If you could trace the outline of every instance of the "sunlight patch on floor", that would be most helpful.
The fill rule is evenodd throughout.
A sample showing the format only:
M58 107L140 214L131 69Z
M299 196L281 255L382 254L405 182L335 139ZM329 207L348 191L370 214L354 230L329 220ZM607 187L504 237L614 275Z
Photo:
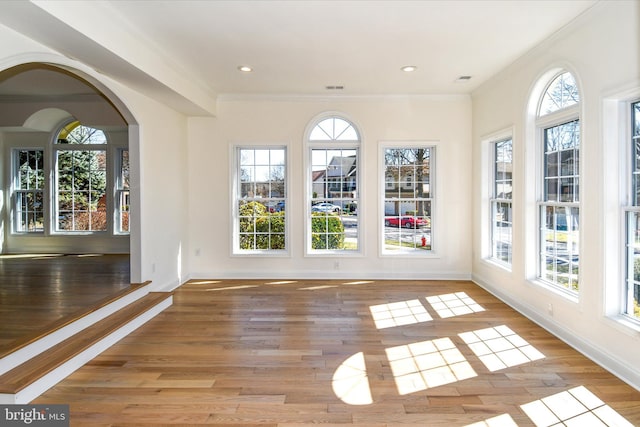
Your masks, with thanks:
M504 324L497 327L478 330L459 334L462 339L490 371L495 371L509 367L516 366L546 357Z
M419 300L413 300L384 304L370 306L370 310L377 329L382 329L391 327L409 325L433 320Z
M426 298L429 303L441 318L446 318L485 311L483 307L478 304L464 292L458 292L456 293L446 294L435 296L431 296Z
M219 280L192 280L187 283L189 284L193 284L197 285L204 284L215 284L223 282Z
M206 290L209 291L218 291L231 290L235 290L251 288L255 288L259 286L260 285L239 285L237 286L226 287L216 288L211 288Z
M498 416L493 417L486 420L467 425L464 427L518 427L517 423L513 419L509 414L503 414Z
M371 392L366 369L364 354L360 352L355 354L342 363L334 373L332 381L332 385L335 395L345 403L352 405L367 405L373 403Z
M602 426L611 427L632 427L632 424L598 398L584 386L580 386L521 406L522 409L537 427L545 426L564 425L570 427L581 427L585 426L594 427Z
M436 340L412 343L411 344L387 348L386 352L399 394L404 395L478 376L450 338L441 338Z
M24 258L39 259L44 259L60 257L66 256L63 254L2 254L1 256L0 254L0 259L20 259Z
M353 281L351 282L344 282L343 285L356 285L367 284L374 283L374 281Z
M302 288L298 288L298 290L305 290L309 291L314 290L318 290L337 287L337 285L318 285L320 286L315 286Z

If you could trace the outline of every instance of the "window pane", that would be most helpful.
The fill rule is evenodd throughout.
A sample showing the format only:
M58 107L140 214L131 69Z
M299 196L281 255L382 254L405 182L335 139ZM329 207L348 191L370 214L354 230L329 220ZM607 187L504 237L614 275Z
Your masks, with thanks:
M357 132L353 126L346 120L338 118L328 118L317 124L311 132L309 140L314 141L327 141L331 140L340 141L358 141L359 137Z
M622 311L625 314L640 321L640 212L627 211L627 238L626 244L627 248L626 252L627 272L625 291L626 303ZM630 201L633 206L640 206L640 102L636 102L631 105L631 116L632 130L631 142L632 169L630 179L630 191L631 189Z
M384 208L385 214L383 220L384 227L383 252L388 253L426 253L432 249L432 223L431 164L433 147L409 147L407 148L388 148L384 150L385 168Z
M633 135L635 137L640 137L640 102L637 102L632 105L632 111Z
M493 202L492 211L493 220L492 227L492 257L503 262L510 264L512 261L512 206L510 202Z
M541 221L541 253L542 277L557 285L572 291L578 291L579 255L579 208L572 207L541 205Z
M578 253L579 231L579 208L575 206L579 199L579 155L580 139L579 120L574 120L544 129L544 159L545 163L543 181L544 187L543 202L540 207L540 277L553 284L571 291L578 291L579 257ZM564 102L576 102L578 97L572 98L572 91L566 85L566 80L553 83L568 89L567 93L555 93L553 101L558 103L556 108L564 108ZM545 202L553 202L553 206Z
M359 136L354 126L347 120L336 117L321 120L311 132L309 137L311 169L309 207L310 251L355 251L359 250L358 219L358 198L359 194L358 171L358 147ZM323 141L327 143L316 144Z
M103 231L107 230L106 205L106 151L100 150L93 151L76 150L72 151L59 151L57 158L57 199L58 231Z
M512 151L513 146L511 138L504 140L492 143L493 151L494 174L493 191L491 205L491 223L490 227L491 233L491 258L510 265L512 261L512 251L511 247L512 233L512 207L511 200L513 196L512 191L512 176L513 172Z
M107 138L102 130L81 125L80 123L76 121L64 127L57 136L57 144L86 144L99 145L107 143Z
M570 72L564 72L553 80L547 89L542 99L539 116L542 116L576 104L579 102L579 95L577 86L574 78Z
M42 191L18 191L16 194L16 212L17 222L16 231L21 232L41 232L44 230L43 217L43 195Z
M17 176L14 182L14 198L16 219L15 224L15 232L42 232L44 229L44 200L43 198L44 178L43 150L16 150L13 157Z
M127 149L119 149L119 165L118 176L116 182L116 196L115 200L116 208L116 233L129 233L129 218L130 196L129 190L130 184L130 175L129 152ZM105 205L105 217L106 215L106 207Z
M238 251L255 251L286 250L285 222L286 168L285 162L286 153L284 148L263 148L259 149L251 148L238 148L238 154L239 162L238 166L239 184L236 196L238 202L237 207Z

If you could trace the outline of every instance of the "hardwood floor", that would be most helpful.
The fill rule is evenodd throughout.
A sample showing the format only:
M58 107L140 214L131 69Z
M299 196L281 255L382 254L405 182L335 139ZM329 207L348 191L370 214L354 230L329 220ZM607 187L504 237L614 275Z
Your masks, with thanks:
M335 426L348 424L374 427L407 425L436 426L513 426L548 425L569 419L581 426L614 425L623 417L631 425L640 425L640 393L607 372L472 283L460 281L320 281L192 280L174 292L174 305L55 386L32 403L70 403L72 426L111 426L176 424L187 425L203 424L290 427L314 423ZM604 418L606 424L593 423Z
M129 255L105 255L97 254L73 255L45 254L47 255L0 255L0 348L0 354L4 354L19 343L53 326L67 317L84 310L100 301L130 287Z

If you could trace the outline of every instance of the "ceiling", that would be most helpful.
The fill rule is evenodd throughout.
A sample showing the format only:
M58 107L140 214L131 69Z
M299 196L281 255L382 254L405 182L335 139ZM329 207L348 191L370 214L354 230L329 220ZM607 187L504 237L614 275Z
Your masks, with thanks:
M208 99L197 100L198 91L214 99L221 95L364 95L467 94L595 4L595 0L519 0L337 1L243 1L142 1L110 0L95 2L37 1L30 2L3 2L0 6L0 22L5 25L140 90L162 98L162 91L172 91L200 106L206 104ZM0 80L0 96L34 91L60 90L63 86L43 88L42 76L34 72L32 76ZM243 73L238 70L239 65L252 66L253 72ZM400 71L406 65L417 66L414 72ZM458 81L459 76L471 76L468 80ZM326 89L340 85L344 89ZM70 23L69 16L79 17Z

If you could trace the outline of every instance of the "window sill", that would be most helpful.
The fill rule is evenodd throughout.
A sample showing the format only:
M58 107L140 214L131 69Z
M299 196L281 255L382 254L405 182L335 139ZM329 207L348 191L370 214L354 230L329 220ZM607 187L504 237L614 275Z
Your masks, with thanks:
M499 268L499 269L509 273L512 273L512 264L509 264L493 258L483 258L482 261L489 266Z
M630 336L637 336L640 332L640 319L634 319L629 316L622 314L615 315L606 316L606 319L614 325L614 327L624 333Z
M573 303L578 304L579 302L579 295L577 292L573 292L549 282L537 278L528 280L529 283L539 288L544 289Z

